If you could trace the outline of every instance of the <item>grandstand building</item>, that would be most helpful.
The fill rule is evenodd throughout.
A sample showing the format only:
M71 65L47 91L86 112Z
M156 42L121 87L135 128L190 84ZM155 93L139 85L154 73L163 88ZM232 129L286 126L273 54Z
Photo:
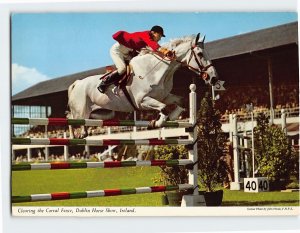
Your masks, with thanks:
M220 79L225 81L225 91L219 91L220 99L216 101L216 105L224 115L224 123L226 123L226 114L228 113L241 111L245 104L252 103L255 107L260 108L279 110L283 108L290 109L290 113L299 116L299 77L298 36L298 22L295 22L252 32L251 32L206 43L206 50L216 69ZM67 89L76 79L83 79L88 76L106 73L106 68L102 67L41 82L13 96L12 97L12 117L65 117L65 112L67 109ZM193 81L197 86L197 94L201 97L205 92L211 89L192 72L185 68L181 68L175 73L173 93L187 98L189 91L189 86ZM298 135L299 122L289 125L288 131L294 131L290 134ZM13 133L17 135L25 131L27 126L14 126ZM122 115L123 119L127 116Z

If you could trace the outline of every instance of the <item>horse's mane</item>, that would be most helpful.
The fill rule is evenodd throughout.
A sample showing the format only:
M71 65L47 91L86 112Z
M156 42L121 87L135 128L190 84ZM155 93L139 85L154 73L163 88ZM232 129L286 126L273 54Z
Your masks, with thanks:
M167 48L169 50L173 50L178 46L181 44L193 41L196 37L196 35L191 35L189 36L185 36L181 38L178 38L172 39L168 42L163 44L162 45L163 48ZM149 50L145 49L147 50L142 49L139 54L141 56L149 53L150 49Z
M174 48L183 43L189 42L193 40L197 36L193 35L189 35L191 36L186 36L181 38L171 39L170 42L163 44L162 47L167 48L170 50L174 49Z

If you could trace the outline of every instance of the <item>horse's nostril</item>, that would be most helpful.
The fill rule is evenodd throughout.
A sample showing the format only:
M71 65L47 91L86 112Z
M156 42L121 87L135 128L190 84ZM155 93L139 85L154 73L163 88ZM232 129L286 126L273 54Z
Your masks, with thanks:
M218 80L216 77L212 77L210 82L213 87L217 82Z

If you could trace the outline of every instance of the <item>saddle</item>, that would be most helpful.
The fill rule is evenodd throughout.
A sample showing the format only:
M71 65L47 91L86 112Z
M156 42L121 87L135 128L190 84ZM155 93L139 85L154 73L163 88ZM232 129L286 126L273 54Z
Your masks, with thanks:
M121 89L123 90L123 92L128 100L132 106L134 110L137 110L137 108L134 104L127 90L126 85L131 76L131 69L130 65L127 65L127 66L125 74L120 76L117 72L117 70L111 71L107 73L99 79L102 80L103 80L97 88L101 93L105 93L106 88L110 85L113 84L117 86Z

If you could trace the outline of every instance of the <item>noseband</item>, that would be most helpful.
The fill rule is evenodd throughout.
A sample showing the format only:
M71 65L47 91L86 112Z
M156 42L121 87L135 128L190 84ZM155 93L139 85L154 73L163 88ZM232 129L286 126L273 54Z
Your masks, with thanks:
M208 64L210 65L204 66L198 58L194 50L195 46L194 48L192 45L191 50L190 56L187 63L187 67L188 67L192 70L198 74L202 76L206 76L204 77L207 78L207 73L205 73L212 65L212 63ZM194 55L195 59L195 60L199 68L198 70L197 68L190 66L192 65L189 65L190 62Z
M190 57L187 64L189 65L190 62L193 56L195 57L195 60L201 72L203 72L207 71L208 68L212 66L212 63L207 66L204 66L199 59L198 59L194 50L194 46L193 48L192 46L191 51ZM197 69L191 66L188 66L195 70L197 70Z

